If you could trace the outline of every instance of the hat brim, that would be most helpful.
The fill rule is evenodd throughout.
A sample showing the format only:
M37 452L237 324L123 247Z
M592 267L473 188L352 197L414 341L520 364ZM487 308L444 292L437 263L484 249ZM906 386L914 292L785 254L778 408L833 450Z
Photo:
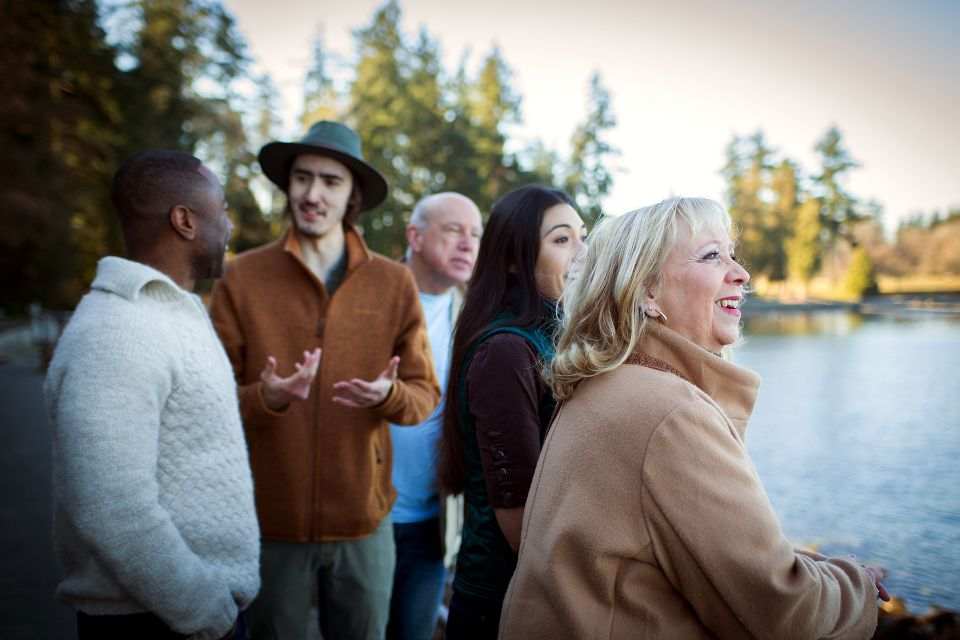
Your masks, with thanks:
M386 199L388 187L386 179L376 169L364 162L336 148L315 144L272 142L264 146L258 154L258 160L264 173L268 179L284 192L288 189L290 168L295 157L299 155L310 154L329 156L343 163L352 171L362 195L362 211L371 209L379 205Z

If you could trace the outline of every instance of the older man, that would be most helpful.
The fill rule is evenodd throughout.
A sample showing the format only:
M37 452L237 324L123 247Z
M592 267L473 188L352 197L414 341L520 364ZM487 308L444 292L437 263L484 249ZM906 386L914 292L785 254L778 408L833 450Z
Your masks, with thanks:
M66 573L57 594L78 610L79 639L146 638L219 638L230 634L239 612L253 600L259 587L259 538L247 452L243 437L231 368L200 299L191 292L197 280L219 276L232 226L226 214L223 190L215 176L194 156L174 151L145 151L128 160L115 175L113 193L127 248L127 258L105 257L100 262L90 292L84 297L61 338L47 376L45 394L54 430L55 546Z
M443 401L426 421L414 427L390 426L394 453L393 482L399 495L392 512L397 559L387 636L393 640L432 639L443 588L444 576L441 505L437 484L437 443L442 429ZM477 255L482 227L480 212L471 199L456 193L441 193L426 197L416 205L406 232L408 243L407 264L415 278L427 323L434 364L442 389L446 386L452 333L461 300L460 290L470 278Z
M296 640L312 637L318 623L309 616L314 595L318 596L320 629L324 638L376 640L385 635L396 550L389 515L396 495L390 480L392 458L388 422L414 425L429 416L439 402L439 389L430 359L426 328L413 277L402 265L370 251L353 224L362 211L379 205L387 196L387 182L363 157L358 134L340 123L325 121L314 124L299 142L269 142L258 156L265 175L286 193L291 226L280 240L242 254L228 264L225 276L212 293L211 313L237 377L255 484L262 536L262 592L251 608L249 618L253 638Z

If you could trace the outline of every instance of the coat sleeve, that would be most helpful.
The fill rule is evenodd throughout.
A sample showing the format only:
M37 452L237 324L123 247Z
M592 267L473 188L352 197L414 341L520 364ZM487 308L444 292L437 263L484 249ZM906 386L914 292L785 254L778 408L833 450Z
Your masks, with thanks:
M133 599L182 634L202 632L205 637L219 637L231 627L238 609L227 585L197 556L182 537L170 514L159 501L158 466L160 415L174 386L172 365L156 346L156 336L151 326L122 325L118 318L112 318L114 326L102 326L95 335L71 336L61 357L62 364L51 371L44 390L54 432L53 463L56 470L55 492L58 509L82 545Z
M499 334L488 339L479 346L467 371L469 409L475 420L475 427L489 503L492 507L505 509L524 507L529 492L541 448L539 365L536 354L525 339L513 334Z
M744 635L781 640L823 638L870 638L877 621L876 587L861 566L848 560L798 553L785 536L740 437L717 408L704 402L678 408L668 415L652 435L643 463L644 512L655 555L669 581L683 594L704 625L720 636Z
M413 278L407 269L403 269L403 279L401 283L403 290L403 303L394 351L400 358L398 376L387 397L376 409L379 415L391 423L399 425L415 425L427 419L440 402L440 391L433 365L425 320Z
M212 292L210 306L211 319L232 366L237 384L240 408L245 427L254 424L264 424L260 417L282 415L287 411L275 412L267 407L262 395L262 384L256 376L260 372L246 371L246 341L240 316L235 298L235 283L229 271L224 278L217 281Z

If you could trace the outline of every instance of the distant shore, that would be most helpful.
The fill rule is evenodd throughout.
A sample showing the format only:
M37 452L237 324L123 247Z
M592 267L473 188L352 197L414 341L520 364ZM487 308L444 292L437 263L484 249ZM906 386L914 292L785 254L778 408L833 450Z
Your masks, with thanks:
M803 313L829 311L843 311L868 315L888 315L906 318L924 316L943 316L960 318L960 294L952 293L939 293L935 294L893 294L869 296L858 302L851 302L811 299L800 302L787 302L771 298L755 297L748 298L743 307L743 314L747 316L774 313Z

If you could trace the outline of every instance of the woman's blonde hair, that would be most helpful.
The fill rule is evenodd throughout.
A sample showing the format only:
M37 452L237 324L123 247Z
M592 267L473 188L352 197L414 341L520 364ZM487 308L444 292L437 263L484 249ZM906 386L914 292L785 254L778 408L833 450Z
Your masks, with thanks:
M584 379L612 370L621 365L634 351L646 321L642 308L647 291L658 293L662 269L670 253L678 242L706 228L716 228L731 233L731 218L723 206L712 200L701 198L672 198L616 217L604 219L590 235L587 255L576 277L567 285L562 298L563 314L555 358L545 374L558 401L569 397L578 383Z

